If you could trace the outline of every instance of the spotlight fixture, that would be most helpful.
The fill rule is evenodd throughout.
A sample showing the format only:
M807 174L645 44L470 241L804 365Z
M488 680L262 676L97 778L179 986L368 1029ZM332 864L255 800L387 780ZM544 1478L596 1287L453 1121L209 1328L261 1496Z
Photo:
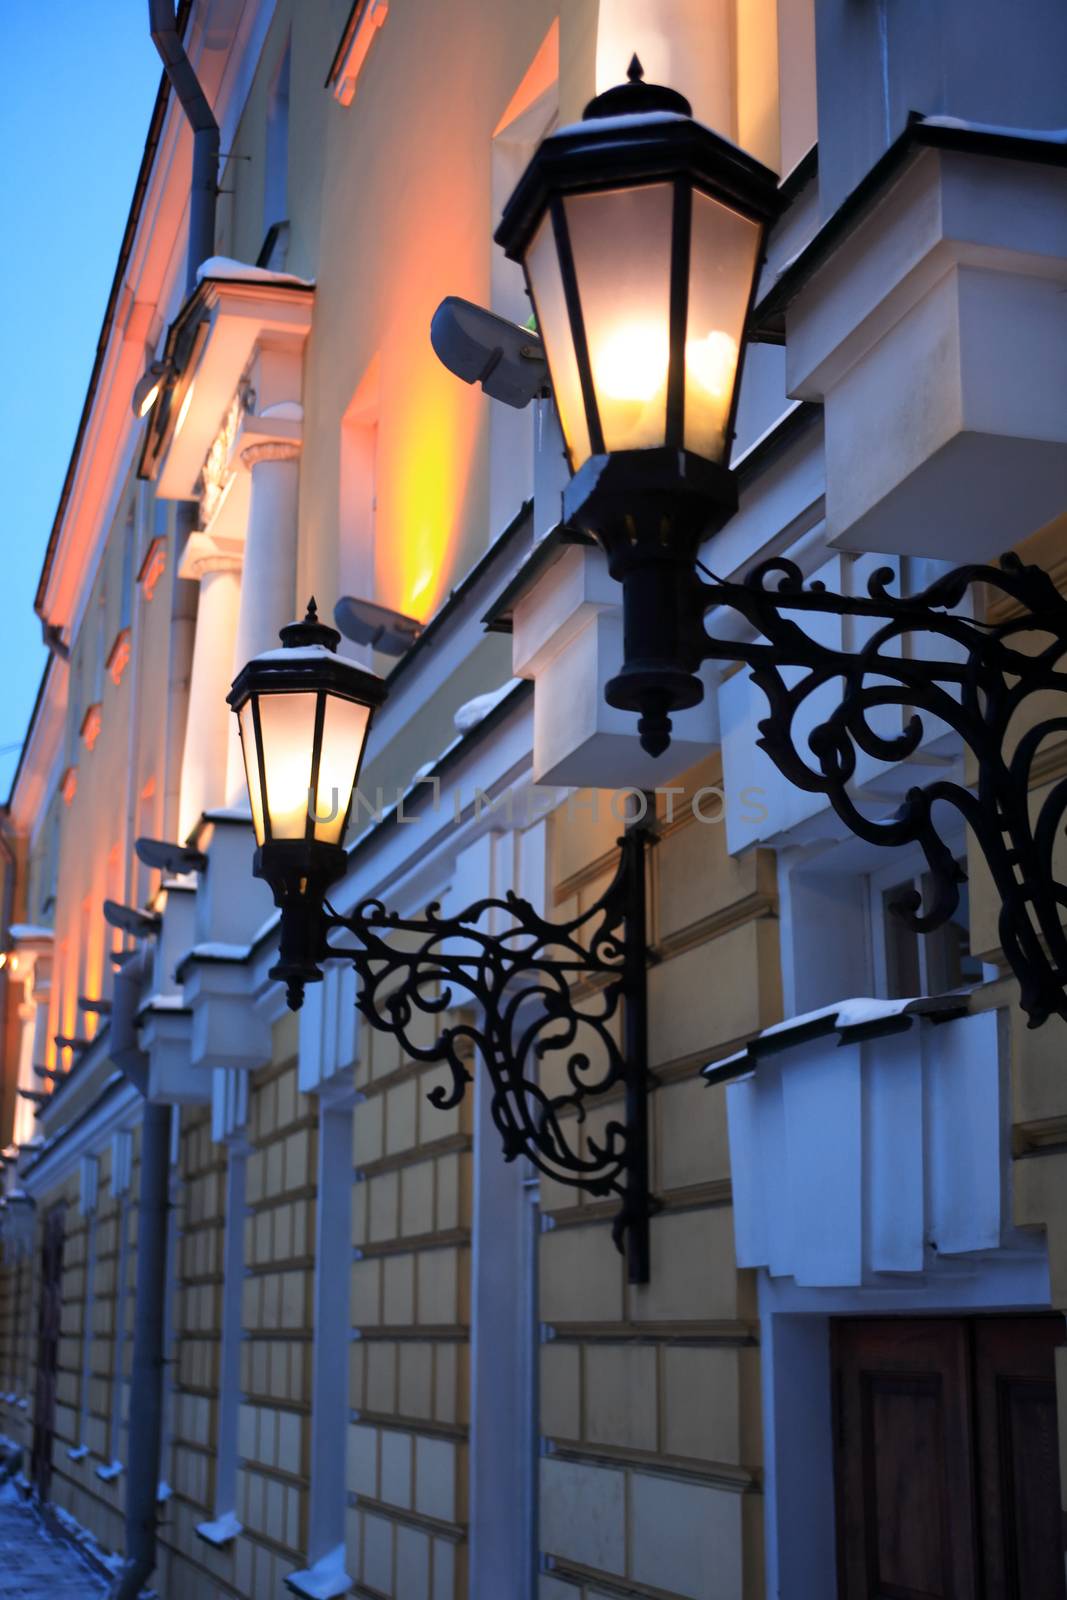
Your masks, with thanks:
M157 403L163 386L172 369L169 361L153 360L135 385L131 399L131 405L135 416L139 419L145 418Z
M406 653L422 631L422 624L414 618L361 598L346 596L339 599L334 608L334 622L344 637L357 644L368 645L388 656L400 656Z

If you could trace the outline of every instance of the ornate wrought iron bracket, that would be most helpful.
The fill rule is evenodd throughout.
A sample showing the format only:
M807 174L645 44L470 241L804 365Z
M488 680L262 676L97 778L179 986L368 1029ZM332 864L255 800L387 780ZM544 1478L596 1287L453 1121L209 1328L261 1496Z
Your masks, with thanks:
M760 564L743 582L698 583L701 614L726 606L746 621L755 637L741 641L703 635L699 648L704 659L742 660L768 699L770 715L760 723L760 745L791 784L824 795L853 834L881 846L919 844L933 879L927 905L916 894L897 908L914 930L927 933L945 922L958 906L961 870L944 838L938 806L950 807L972 829L1000 897L1000 946L1020 986L1020 1002L1034 1028L1054 1014L1067 1019L1067 940L1061 919L1067 907L1067 885L1057 879L1056 852L1067 816L1067 778L1060 776L1037 805L1032 792L1050 741L1067 739L1067 696L1053 714L1036 696L1067 695L1067 603L1046 573L1008 554L997 567L973 565L955 569L912 597L891 596L892 568L880 568L869 580L866 597L835 594L816 581L806 586L796 565L780 558ZM923 716L936 718L959 736L973 761L974 788L945 779L910 788L894 817L872 819L861 810L850 788L860 754L892 763L912 757L927 736ZM851 650L813 639L800 623L811 614L871 620L864 640ZM801 727L813 696L836 679L844 685L836 707L813 726ZM998 621L983 621L983 586L1007 602ZM900 708L899 732L876 727L877 713L884 707ZM971 593L973 615L958 611Z
M595 1196L618 1196L622 1203L613 1225L614 1243L626 1255L630 1282L647 1282L649 1274L649 1219L654 1206L649 1190L646 883L647 831L635 825L620 840L619 868L594 906L566 922L552 923L516 894L478 901L451 917L434 904L420 917L405 917L372 898L343 916L326 905L322 957L350 958L361 980L357 1005L370 1026L396 1036L411 1060L446 1064L451 1080L432 1090L430 1101L441 1110L458 1105L471 1078L470 1060L490 1075L492 1118L502 1138L506 1161L526 1156L543 1174ZM330 942L338 932L352 935L354 946ZM425 1018L445 1021L437 1034L423 1026ZM604 1118L589 1114L605 1098Z

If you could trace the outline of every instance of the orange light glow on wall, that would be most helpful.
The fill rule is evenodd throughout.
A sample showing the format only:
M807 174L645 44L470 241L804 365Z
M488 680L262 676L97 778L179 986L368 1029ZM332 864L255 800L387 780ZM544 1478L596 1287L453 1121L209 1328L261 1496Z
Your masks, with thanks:
M71 804L77 792L77 767L69 766L64 773L60 783L60 791L67 807Z
M106 669L115 685L119 687L125 669L129 662L131 654L131 634L129 628L123 628L116 637L106 659Z
M382 422L378 433L377 504L375 535L375 596L380 602L425 623L468 569L484 539L476 510L467 502L477 450L485 442L484 409L490 403L477 391L463 389L433 355L426 340L425 351L413 341L410 352L399 352L382 376ZM433 310L417 303L404 319L412 329L422 330Z
M92 752L98 739L102 724L101 704L95 703L88 708L81 724L80 734L88 750Z
M157 536L150 544L138 575L138 581L141 585L147 602L151 600L158 582L166 567L166 540L161 536Z
M559 75L559 19L555 18L533 60L494 130L494 137L520 118L557 80Z

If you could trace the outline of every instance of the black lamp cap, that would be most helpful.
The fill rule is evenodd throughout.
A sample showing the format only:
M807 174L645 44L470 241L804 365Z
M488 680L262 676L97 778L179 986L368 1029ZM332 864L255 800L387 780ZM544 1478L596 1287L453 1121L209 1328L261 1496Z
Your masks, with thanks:
M628 82L614 87L598 95L584 109L583 120L659 112L670 112L692 117L691 103L677 91L665 86L645 83L642 66L636 53L632 57L627 74Z
M309 600L304 620L284 626L280 631L280 638L285 648L297 648L315 645L323 646L331 651L336 652L341 636L338 630L319 620L316 601L313 595Z

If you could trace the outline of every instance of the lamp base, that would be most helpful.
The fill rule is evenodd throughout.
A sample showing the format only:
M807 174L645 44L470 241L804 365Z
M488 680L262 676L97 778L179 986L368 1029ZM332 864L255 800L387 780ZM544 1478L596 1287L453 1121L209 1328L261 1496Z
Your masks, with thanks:
M288 1007L294 1011L301 1009L306 984L323 980L320 965L325 949L323 901L329 886L344 875L348 855L342 847L311 840L280 840L265 842L255 853L252 873L268 882L281 913L279 932L279 959L269 971L269 976L286 984Z
M694 567L702 540L723 526L737 508L737 483L728 469L685 451L662 448L621 452L589 458L564 492L564 519L595 536L606 553L610 574L623 586L624 660L622 671L608 682L604 694L610 706L639 712L638 730L643 750L656 757L670 747L672 712L699 704L705 691L697 673L703 658L703 600Z

